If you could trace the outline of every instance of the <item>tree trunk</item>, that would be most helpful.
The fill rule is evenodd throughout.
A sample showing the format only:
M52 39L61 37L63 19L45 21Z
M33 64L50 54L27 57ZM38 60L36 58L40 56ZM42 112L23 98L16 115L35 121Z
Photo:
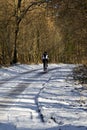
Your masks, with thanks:
M19 23L16 21L15 33L14 46L13 59L12 63L15 64L18 62L17 51L17 41L19 29Z

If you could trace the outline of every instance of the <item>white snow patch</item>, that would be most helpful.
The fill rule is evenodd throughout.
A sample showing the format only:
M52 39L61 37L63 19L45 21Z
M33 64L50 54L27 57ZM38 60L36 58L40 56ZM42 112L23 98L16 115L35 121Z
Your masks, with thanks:
M43 64L35 65L18 64L10 67L4 67L0 69L0 130L53 130L87 130L87 88L79 84L74 82L73 78L72 71L74 67L78 66L79 65L67 64L49 64L48 70L47 74L43 72Z

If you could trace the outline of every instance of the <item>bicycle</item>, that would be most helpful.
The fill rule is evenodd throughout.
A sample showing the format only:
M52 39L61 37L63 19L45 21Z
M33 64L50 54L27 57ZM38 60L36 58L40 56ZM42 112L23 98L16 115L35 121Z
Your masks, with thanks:
M47 60L44 60L43 64L43 68L44 72L47 72L48 65Z

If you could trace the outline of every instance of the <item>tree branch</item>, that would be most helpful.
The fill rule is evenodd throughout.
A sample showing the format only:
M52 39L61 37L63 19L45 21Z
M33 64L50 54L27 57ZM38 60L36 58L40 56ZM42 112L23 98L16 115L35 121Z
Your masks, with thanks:
M37 2L32 2L25 8L27 9L24 9L18 18L18 19L19 24L29 10L30 9L34 6L38 5L39 6L43 4L49 2L47 1L52 1L50 0L41 0ZM18 1L20 2L21 0ZM19 4L19 6L20 6L20 5Z

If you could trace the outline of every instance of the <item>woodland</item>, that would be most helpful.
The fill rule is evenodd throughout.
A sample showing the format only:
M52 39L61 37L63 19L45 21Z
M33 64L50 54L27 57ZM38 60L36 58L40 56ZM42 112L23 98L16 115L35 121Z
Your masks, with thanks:
M49 57L49 62L52 63L62 63L79 64L83 64L87 65L87 0L0 0L0 65L8 65L16 63L32 64L31 63L37 64L42 62L41 59L42 53L47 50Z

